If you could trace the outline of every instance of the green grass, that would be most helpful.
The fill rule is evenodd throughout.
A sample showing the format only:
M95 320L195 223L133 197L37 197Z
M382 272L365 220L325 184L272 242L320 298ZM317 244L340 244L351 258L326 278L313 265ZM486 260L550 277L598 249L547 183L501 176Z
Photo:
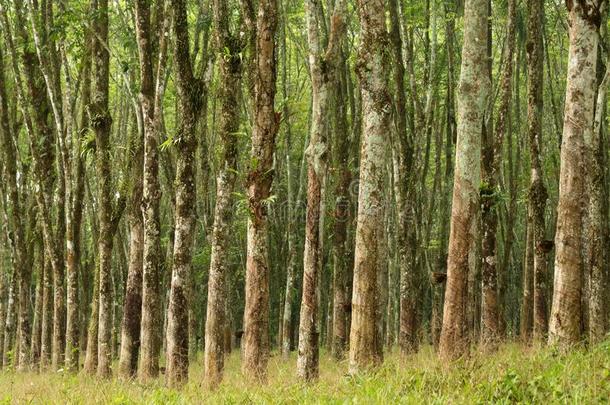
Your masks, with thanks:
M475 353L469 360L447 365L441 364L430 348L424 348L419 354L404 358L394 354L387 354L385 364L376 372L365 376L351 377L345 375L347 363L334 361L324 353L321 360L321 375L318 383L303 384L295 377L295 357L286 361L276 355L272 357L269 366L269 382L264 386L246 383L240 373L239 353L235 352L228 360L223 384L213 393L201 387L202 368L199 361L192 366L189 383L179 391L165 388L161 379L156 383L144 386L137 383L115 380L100 380L94 377L59 373L16 373L8 371L0 372L0 404L20 403L131 404L203 403L234 404L265 403L276 404L341 403L372 404L419 404L423 403L444 404L514 403L605 404L610 402L610 341L587 350L578 349L568 354L561 354L551 349L528 349L516 344L505 344L497 353L490 355Z

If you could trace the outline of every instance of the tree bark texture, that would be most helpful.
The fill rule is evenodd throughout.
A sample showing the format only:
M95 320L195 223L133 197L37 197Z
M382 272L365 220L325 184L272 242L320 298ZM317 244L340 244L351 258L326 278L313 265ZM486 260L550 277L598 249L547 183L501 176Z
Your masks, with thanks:
M570 25L570 42L563 136L562 135L559 199L557 211L557 229L555 239L556 252L555 261L554 289L549 329L549 343L565 348L578 343L581 337L581 302L583 271L583 219L585 204L585 171L586 157L585 140L591 136L590 132L593 128L597 57L598 49L601 1L589 0L578 0L567 2Z
M380 253L378 244L384 230L384 192L385 161L387 157L391 114L391 98L388 87L388 55L386 51L389 41L385 26L385 0L366 1L362 0L358 2L358 12L362 31L357 70L360 79L363 121L360 160L358 207L355 243L354 271L352 299L352 317L350 334L349 373L355 374L377 365L383 360L378 348L383 342L377 342L378 337L377 328L379 290L377 274L380 270Z
M476 238L479 214L480 163L480 151L483 120L490 89L487 58L487 44L488 28L487 23L488 5L486 0L465 0L464 39L458 101L458 118L455 173L449 244L448 249L447 282L445 297L442 329L439 348L440 357L446 360L452 360L468 354L469 350L469 334L467 321L468 303L468 274L474 272L472 256L476 254Z

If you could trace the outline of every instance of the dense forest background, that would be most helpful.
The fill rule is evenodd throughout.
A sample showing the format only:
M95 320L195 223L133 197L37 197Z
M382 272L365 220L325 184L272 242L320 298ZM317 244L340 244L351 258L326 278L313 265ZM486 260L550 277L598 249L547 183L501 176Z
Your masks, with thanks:
M608 2L600 0L559 1L479 0L305 0L133 0L0 0L0 132L2 136L0 196L0 360L4 368L78 371L138 378L145 383L165 372L168 385L179 386L187 380L189 366L203 353L205 382L214 387L222 380L224 355L241 346L244 374L264 381L270 352L286 355L298 350L297 374L307 381L318 378L320 348L339 360L349 357L349 371L354 374L382 361L384 350L411 354L431 344L445 360L463 356L471 346L495 350L502 341L567 345L602 342L607 332L610 306L608 256L609 241L608 88L610 77Z

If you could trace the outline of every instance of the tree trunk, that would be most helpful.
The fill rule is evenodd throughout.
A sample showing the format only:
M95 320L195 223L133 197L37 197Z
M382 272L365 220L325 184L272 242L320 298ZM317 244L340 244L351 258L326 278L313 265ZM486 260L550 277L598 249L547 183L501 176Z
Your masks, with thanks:
M349 372L354 375L382 362L382 353L377 349L382 342L377 342L378 291L377 274L380 262L380 253L378 243L384 231L384 182L388 137L390 132L391 102L388 86L388 55L385 50L388 38L385 26L385 1L380 0L358 2L358 11L362 28L358 67L362 96L363 125L362 130L362 142L360 152L360 168L357 223L355 245L354 271L352 301L352 319L350 335Z
M255 57L251 60L254 88L253 101L254 115L251 164L247 180L248 190L249 214L247 230L247 250L243 350L243 372L248 378L261 381L266 380L269 351L269 277L268 254L268 225L267 220L270 191L273 178L272 164L276 137L279 125L279 116L274 109L274 101L276 89L276 65L275 36L278 19L277 0L260 0L258 6L258 17L256 23L255 43L256 49L249 49Z
M543 244L545 237L545 209L548 196L544 183L540 151L542 140L543 88L543 64L544 60L542 32L544 17L544 0L535 0L528 2L528 35L527 52L528 74L528 132L530 144L531 171L528 209L531 213L532 227L531 240L534 258L533 271L533 339L538 342L544 341L547 331L546 289L546 254Z
M516 11L515 0L509 0L508 5L506 49L504 53L504 66L500 83L501 89L501 101L495 139L490 136L493 131L488 130L483 152L483 162L482 166L484 190L482 190L482 220L484 229L482 245L482 259L483 263L482 276L482 327L481 336L483 344L494 349L500 336L500 310L498 290L498 273L506 271L506 268L498 268L497 240L498 222L500 169L505 135L510 129L510 115L512 91L512 78L516 23Z
M176 38L174 59L176 63L177 85L179 96L179 116L176 140L178 151L175 185L176 198L175 219L175 232L171 286L168 309L167 346L167 383L171 386L183 385L188 376L188 327L189 287L195 220L195 176L196 172L195 157L197 142L195 132L202 104L202 97L205 90L202 80L193 76L191 61L185 0L173 0L174 16L174 33Z
M333 154L335 177L335 198L334 221L333 250L333 308L332 355L338 360L343 359L347 345L347 339L349 331L347 323L347 311L350 301L348 294L349 251L348 232L348 226L351 219L349 187L352 179L349 164L350 141L348 133L347 108L348 108L346 75L347 69L344 51L342 49L338 66L338 82L335 94L335 122L333 146Z
M230 29L230 17L227 5L223 0L214 0L214 19L216 26L216 46L220 56L219 61L220 65L219 78L221 84L219 88L220 113L219 122L219 132L223 145L223 161L217 180L216 203L214 214L214 226L212 238L212 248L208 287L207 309L205 331L204 372L204 381L208 387L215 388L222 381L225 355L230 349L225 342L225 332L228 322L227 303L229 259L229 248L233 211L233 191L236 178L238 146L235 134L239 129L240 105L240 90L242 70L241 53L244 45Z
M3 52L0 50L0 131L2 135L2 148L5 161L4 165L6 188L10 205L9 232L12 255L13 271L14 277L18 277L19 287L19 296L18 303L19 307L18 322L20 335L18 353L20 370L25 370L29 365L31 334L29 311L29 292L31 272L26 263L27 252L24 232L25 222L22 218L26 217L21 209L23 198L20 197L18 186L17 167L17 151L15 147L17 139L11 130L4 72L4 61Z
M586 168L588 173L586 187L586 193L589 197L587 212L588 216L585 237L587 241L587 247L585 259L586 270L589 274L589 312L588 333L590 343L594 344L603 341L607 328L608 317L604 306L607 287L606 260L609 256L602 246L607 246L607 238L604 231L604 223L607 218L604 214L604 198L607 202L607 192L604 186L604 169L605 165L604 152L604 144L602 134L604 127L603 123L606 110L607 92L610 81L610 57L607 57L605 75L598 89L594 127L590 133L585 133Z
M91 119L91 127L95 133L96 149L96 174L98 182L98 208L99 232L98 247L99 281L98 343L97 375L101 377L108 377L111 373L111 360L112 298L111 266L113 239L111 231L111 220L112 210L110 132L112 119L108 110L109 88L109 53L106 47L108 35L108 0L98 0L94 25L97 34L94 38L93 47L93 70L94 84L92 92Z
M31 363L34 370L38 370L40 363L41 346L43 298L43 282L45 261L44 252L40 238L36 242L36 247L38 254L38 260L36 266L38 270L38 282L36 286L33 320L32 325L32 336L30 354L31 352ZM41 238L38 234L36 237ZM2 294L0 290L0 298Z
M79 298L79 275L81 264L81 228L83 213L84 185L85 170L84 159L81 155L82 150L81 145L89 127L89 119L88 112L91 96L91 40L89 35L86 42L85 54L83 58L83 77L80 113L80 121L78 131L78 137L75 142L71 157L75 172L70 175L75 183L69 211L66 216L67 222L71 223L71 231L72 249L67 249L67 286L66 291L67 295L66 340L66 365L73 372L78 371L79 367L81 350L80 339Z
M10 277L10 284L8 290L8 297L6 306L5 325L0 325L4 330L3 353L2 364L3 368L8 368L15 365L14 351L16 339L16 314L17 308L15 303L18 286L18 276L14 271Z
M584 140L590 138L593 127L596 83L596 73L600 18L601 1L580 0L567 3L570 25L570 41L564 124L561 149L561 161L557 221L554 290L549 330L549 343L558 345L565 348L578 343L581 337L581 297L583 270L583 209L585 205L585 175L584 168L587 158Z
M158 135L162 127L162 108L163 84L165 69L165 56L167 47L165 36L159 38L159 63L157 67L156 88L153 82L153 46L149 3L144 1L136 1L137 25L140 71L142 79L140 93L140 100L143 115L144 145L143 190L142 200L143 222L143 254L140 336L138 377L141 382L146 382L157 377L159 370L159 357L162 339L162 296L160 290L161 269L160 212L160 203L161 193L159 179ZM164 23L162 29L166 33L169 17L165 15L168 6L159 4L157 18Z
M134 206L130 221L130 231L129 266L123 306L123 316L121 330L121 340L119 364L119 375L123 378L130 378L136 375L137 369L140 344L140 335L142 300L142 276L143 256L144 234L143 223L140 208L141 194L134 190L132 200Z
M399 332L398 343L402 354L416 353L418 347L417 324L417 298L415 252L415 232L413 208L414 190L409 189L412 185L413 156L414 152L412 139L407 130L407 118L405 90L405 72L402 49L403 43L400 31L400 9L396 0L390 0L390 37L395 63L393 71L393 78L396 89L394 102L396 111L394 117L396 128L396 138L393 143L395 150L395 198L397 207L397 227L398 263L400 270L400 299Z
M93 289L91 299L91 309L87 334L87 342L84 366L83 368L86 373L93 374L96 372L98 363L98 332L99 310L99 263L94 263L94 272ZM43 337L44 335L44 326L43 328Z
M487 40L488 32L487 21L488 7L487 0L466 0L464 23L465 28L458 102L458 122L454 186L449 244L448 248L447 283L444 306L443 321L439 350L440 357L446 360L452 360L468 354L469 350L469 334L467 325L468 287L468 274L475 270L470 266L474 261L471 256L476 255L476 234L479 215L480 159L482 128L490 88L487 58Z
M330 115L331 85L336 79L337 59L340 52L340 40L343 30L343 17L344 1L339 1L333 14L331 30L328 39L322 38L323 24L319 19L321 13L316 2L309 0L306 4L306 14L309 49L309 64L312 83L312 122L310 132L310 142L306 152L308 164L308 179L304 258L304 269L299 331L299 346L297 364L297 373L300 378L309 381L317 379L319 375L319 346L320 334L319 325L320 309L318 305L323 258L322 241L323 194L327 166L326 162L328 151L327 141L330 124Z

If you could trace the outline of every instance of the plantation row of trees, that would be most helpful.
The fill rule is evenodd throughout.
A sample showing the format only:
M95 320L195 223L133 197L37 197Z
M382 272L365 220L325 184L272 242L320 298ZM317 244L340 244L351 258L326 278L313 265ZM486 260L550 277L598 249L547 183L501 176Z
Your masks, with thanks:
M347 357L353 375L380 364L387 349L411 355L423 344L433 344L444 361L466 356L474 345L493 351L502 341L519 338L524 344L551 344L564 348L605 339L610 308L608 256L609 241L608 90L610 79L607 0L569 0L565 5L543 0L204 0L196 2L184 0L0 0L0 133L1 137L0 358L3 367L21 370L63 370L151 381L164 371L168 386L180 386L188 380L189 366L202 351L205 384L212 389L222 381L225 355L240 346L244 376L264 382L272 349L287 357L297 349L296 372L305 381L318 379L321 345L337 360Z

